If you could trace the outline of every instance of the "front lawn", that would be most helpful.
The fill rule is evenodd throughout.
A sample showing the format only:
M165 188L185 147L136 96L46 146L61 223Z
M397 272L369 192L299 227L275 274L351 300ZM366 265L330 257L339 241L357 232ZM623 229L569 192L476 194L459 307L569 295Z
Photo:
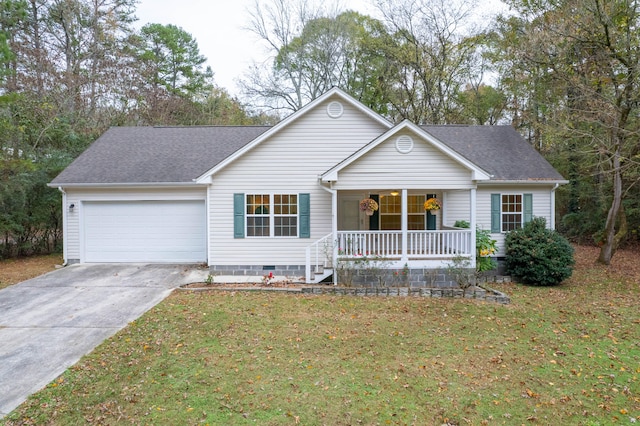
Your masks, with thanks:
M430 298L297 296L269 293L174 292L171 297L101 346L11 414L7 424L169 424L352 425L356 424L477 425L525 424L590 425L630 424L640 421L640 289L636 252L619 252L612 267L594 266L595 249L579 248L575 276L562 286L549 288L526 287L513 284L495 285L511 296L512 305Z

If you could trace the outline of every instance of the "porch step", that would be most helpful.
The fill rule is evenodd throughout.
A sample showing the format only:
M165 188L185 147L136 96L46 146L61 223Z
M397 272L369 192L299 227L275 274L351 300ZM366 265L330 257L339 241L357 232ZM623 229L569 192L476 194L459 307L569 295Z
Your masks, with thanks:
M313 283L318 283L322 281L333 274L333 269L331 268L325 268L321 271L315 270L313 271L310 284Z

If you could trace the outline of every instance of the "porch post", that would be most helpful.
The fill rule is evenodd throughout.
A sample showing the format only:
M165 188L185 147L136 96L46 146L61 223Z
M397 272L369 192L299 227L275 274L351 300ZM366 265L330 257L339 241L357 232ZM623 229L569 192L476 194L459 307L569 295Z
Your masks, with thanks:
M339 253L337 241L338 241L338 228L337 219L338 201L338 197L337 190L331 188L330 192L332 197L332 243L333 250L332 251L332 266L333 270L332 279L334 285L337 284L338 258ZM333 186L333 182L329 185Z
M448 223L448 218L447 209L442 207L441 212L441 222L443 226L447 223ZM448 203L448 192L443 190L442 195L442 205L447 207Z
M408 263L408 193L406 189L402 189L401 200L401 231L402 235L401 242L401 264L405 264Z
M472 188L470 191L470 217L471 239L471 267L476 268L476 234L477 222L476 218L477 208L476 209L477 199L476 188Z

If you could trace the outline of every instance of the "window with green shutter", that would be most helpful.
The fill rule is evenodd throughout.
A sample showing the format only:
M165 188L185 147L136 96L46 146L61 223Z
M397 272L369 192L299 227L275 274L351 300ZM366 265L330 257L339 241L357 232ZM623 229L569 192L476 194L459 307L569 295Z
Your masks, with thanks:
M527 222L531 221L533 217L533 198L532 194L491 194L491 232L495 233L502 232L508 232L512 230L521 228Z
M291 237L310 238L310 194L234 194L234 238L255 237Z

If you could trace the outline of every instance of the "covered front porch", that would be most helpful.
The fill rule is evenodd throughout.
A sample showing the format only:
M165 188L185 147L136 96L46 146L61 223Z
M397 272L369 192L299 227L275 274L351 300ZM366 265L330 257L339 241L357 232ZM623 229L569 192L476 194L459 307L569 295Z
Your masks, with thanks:
M466 258L468 268L475 268L476 189L455 190L455 196L451 197L451 191L413 189L353 191L332 191L332 221L333 231L315 242L307 248L306 282L315 282L330 275L338 268L350 265L356 268L364 268L373 263L375 268L399 271L406 274L413 270L440 270L446 268L454 258ZM435 197L442 203L438 211L425 211L424 202ZM466 210L462 216L469 224L469 228L459 228L452 226L459 217L452 217L453 212L458 215L461 210ZM364 211L360 207L364 199L373 199L378 208L373 212Z

